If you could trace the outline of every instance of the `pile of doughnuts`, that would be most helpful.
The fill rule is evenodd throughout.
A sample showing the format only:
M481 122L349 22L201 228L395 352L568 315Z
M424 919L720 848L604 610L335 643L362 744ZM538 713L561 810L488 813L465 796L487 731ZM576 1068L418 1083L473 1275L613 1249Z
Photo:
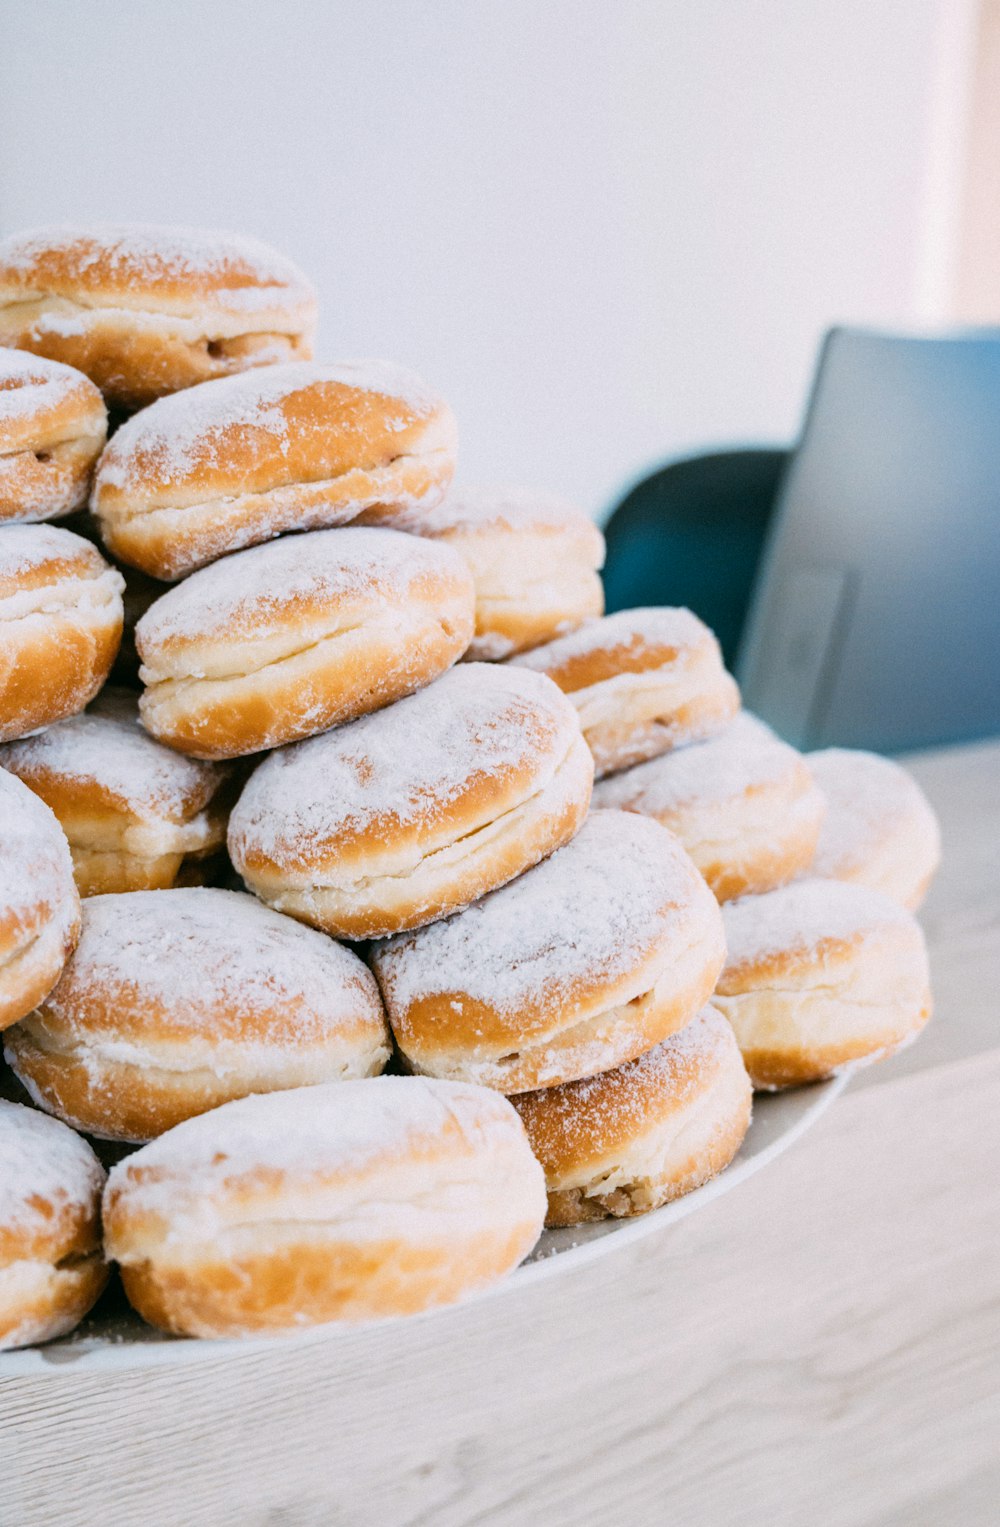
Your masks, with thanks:
M746 712L711 631L688 609L650 608L603 615L603 536L572 504L526 488L452 488L457 430L449 405L415 374L385 362L314 362L315 294L300 270L273 249L229 234L146 227L44 229L0 242L0 1139L0 1347L39 1343L73 1330L112 1280L144 1319L167 1332L211 1338L413 1313L465 1297L511 1272L549 1227L645 1213L702 1185L732 1162L749 1128L753 1090L801 1085L891 1052L914 1037L931 1012L926 951L914 913L939 861L938 825L918 787L895 762L844 749L802 756Z

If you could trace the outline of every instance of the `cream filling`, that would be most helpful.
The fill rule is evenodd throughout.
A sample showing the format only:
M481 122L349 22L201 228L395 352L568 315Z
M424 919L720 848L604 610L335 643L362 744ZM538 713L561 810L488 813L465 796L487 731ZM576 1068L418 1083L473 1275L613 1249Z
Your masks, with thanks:
M67 578L40 587L21 589L0 599L0 622L26 621L37 616L60 616L71 618L82 615L103 620L118 621L121 613L121 595L125 585L123 576L116 569L108 568L95 577Z
M216 812L206 810L185 822L177 822L164 818L137 823L119 821L85 824L73 821L62 824L72 848L82 851L120 853L141 859L155 859L165 855L198 853L202 850L219 846L226 840L224 826Z
M393 484L393 497L400 507L417 507L431 493L440 494L438 483L428 483L421 493L401 494L394 482L408 468L450 465L450 453L438 449L394 455L384 462L352 467L334 477L305 478L279 483L258 493L224 495L183 504L165 504L129 498L128 502L109 505L98 496L97 515L111 528L142 532L146 526L155 527L154 535L184 534L199 520L207 531L229 518L243 517L256 510L276 519L271 534L293 525L302 530L327 521L330 504L322 501L317 505L315 520L303 512L303 494L316 495L320 500L340 494L353 478L359 479L357 492L348 497L342 505L346 518L383 503L385 485ZM289 517L287 524L279 522L283 513Z
M39 293L18 301L0 305L0 334L16 335L28 328L38 334L74 337L107 326L194 345L207 341L275 336L295 340L311 327L311 316L303 317L302 310L308 306L303 296L292 296L284 303L275 299L275 287L240 289L258 298L241 310L228 309L215 293L205 298L201 311L184 312L98 304L90 305L81 300Z

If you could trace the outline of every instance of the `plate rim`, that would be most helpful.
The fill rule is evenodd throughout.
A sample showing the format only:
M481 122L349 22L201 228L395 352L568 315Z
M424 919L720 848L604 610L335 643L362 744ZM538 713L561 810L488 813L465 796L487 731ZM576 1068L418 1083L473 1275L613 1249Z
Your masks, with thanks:
M740 1185L792 1146L827 1110L848 1086L848 1071L795 1091L810 1099L795 1119L762 1149L745 1157L738 1155L729 1167L698 1189L647 1214L602 1225L602 1233L523 1263L509 1276L461 1301L410 1316L355 1323L332 1323L305 1331L254 1337L195 1339L165 1337L148 1341L108 1340L74 1346L72 1339L0 1352L0 1382L18 1379L84 1377L143 1369L185 1367L194 1363L249 1358L335 1340L346 1333L384 1330L393 1325L412 1326L414 1321L446 1319L450 1313L575 1270L612 1253L623 1250L679 1221Z

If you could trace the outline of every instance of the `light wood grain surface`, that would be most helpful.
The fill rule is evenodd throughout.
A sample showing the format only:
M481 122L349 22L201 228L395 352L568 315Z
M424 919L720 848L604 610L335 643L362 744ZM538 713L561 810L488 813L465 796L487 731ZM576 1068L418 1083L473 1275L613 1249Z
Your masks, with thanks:
M617 1255L484 1303L383 1329L338 1332L320 1342L175 1368L89 1377L56 1370L48 1377L0 1382L0 1522L5 1527L174 1527L303 1527L606 1523L710 1527L993 1527L1000 1497L1000 1311L996 1251L1000 1233L1000 1041L997 1037L1000 946L1000 744L925 756L915 768L944 818L947 864L927 910L939 1012L921 1045L863 1077L794 1150L729 1196Z

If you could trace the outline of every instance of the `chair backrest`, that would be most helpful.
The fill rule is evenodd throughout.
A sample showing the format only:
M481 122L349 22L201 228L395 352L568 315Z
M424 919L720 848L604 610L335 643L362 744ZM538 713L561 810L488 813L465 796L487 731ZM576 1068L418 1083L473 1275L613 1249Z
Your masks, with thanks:
M894 751L1000 733L1000 330L931 338L838 329L824 343L803 435L782 482L737 666L745 702L799 746L846 745Z
M715 452L673 462L635 485L615 510L605 526L607 557L604 576L608 612L645 605L686 605L707 622L718 636L727 664L734 662L778 486L789 453L779 449L742 449Z

